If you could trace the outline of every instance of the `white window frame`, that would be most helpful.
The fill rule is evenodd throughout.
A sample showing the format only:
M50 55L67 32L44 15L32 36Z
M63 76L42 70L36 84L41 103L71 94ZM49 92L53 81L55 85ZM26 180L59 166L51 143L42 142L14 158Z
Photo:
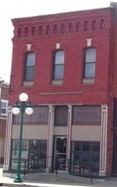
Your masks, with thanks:
M7 116L8 108L8 100L2 99L1 100L1 115L3 116ZM6 107L2 107L2 103L5 103L6 105ZM2 113L2 109L5 109L6 111L6 113Z

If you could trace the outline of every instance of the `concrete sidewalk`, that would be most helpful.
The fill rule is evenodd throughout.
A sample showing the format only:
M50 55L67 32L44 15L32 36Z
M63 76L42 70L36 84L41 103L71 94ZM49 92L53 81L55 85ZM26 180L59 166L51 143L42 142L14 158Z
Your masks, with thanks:
M115 178L105 179L93 179L92 184L91 181L89 178L84 178L76 176L74 176L62 173L58 173L58 175L56 175L53 173L36 173L27 175L23 177L23 183L14 183L14 177L7 177L3 176L2 171L2 167L0 170L0 183L2 183L5 185L3 186L14 187L33 187L39 186L37 187L117 187L117 179Z

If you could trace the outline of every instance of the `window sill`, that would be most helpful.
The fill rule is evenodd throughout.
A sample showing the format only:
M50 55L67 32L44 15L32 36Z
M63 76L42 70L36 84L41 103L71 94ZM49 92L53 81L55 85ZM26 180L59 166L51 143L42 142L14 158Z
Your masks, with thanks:
M27 86L28 87L29 86L33 86L34 84L34 82L32 81L24 81L23 84L23 86Z
M83 79L83 84L94 84L95 83L95 79Z
M57 85L55 86L59 85L63 85L63 80L53 80L52 83L52 85Z

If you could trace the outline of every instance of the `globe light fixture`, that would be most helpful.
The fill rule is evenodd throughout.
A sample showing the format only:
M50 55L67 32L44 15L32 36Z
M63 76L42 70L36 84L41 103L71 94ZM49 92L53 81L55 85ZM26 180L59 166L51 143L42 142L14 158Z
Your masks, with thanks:
M27 115L31 115L33 113L33 109L31 107L27 107L25 110L25 111Z
M32 106L30 101L28 104L26 103L28 100L28 95L26 93L22 93L19 95L19 99L21 103L16 102L14 106L13 107L12 111L14 115L18 115L20 113L21 116L20 129L19 145L18 161L17 168L17 172L16 176L14 180L14 182L18 182L19 183L23 182L23 179L21 177L21 159L22 145L22 141L23 125L23 121L24 113L28 114L26 115L31 115L33 112Z
M22 102L26 102L28 99L28 95L25 93L21 93L19 96L19 100Z
M12 110L12 112L14 115L18 115L20 113L20 109L18 107L14 107Z

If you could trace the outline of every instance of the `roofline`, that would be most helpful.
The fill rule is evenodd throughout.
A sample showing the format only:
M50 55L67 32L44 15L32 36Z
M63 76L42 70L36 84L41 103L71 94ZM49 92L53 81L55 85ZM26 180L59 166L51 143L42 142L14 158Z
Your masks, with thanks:
M98 12L97 13L101 11L101 12L110 11L111 7L108 7L104 8L98 8L94 9L82 10L75 11L65 12L54 13L52 14L50 13L42 15L43 14L36 16L31 16L15 18L11 19L11 20L13 23L21 20L21 21L25 20L23 21L34 20L38 20L47 18L48 19L52 18L57 19L55 18L62 16L60 17L65 16L72 16L72 15L74 16L78 14L81 15L79 14L84 14L91 13L91 15L94 11L94 13Z

